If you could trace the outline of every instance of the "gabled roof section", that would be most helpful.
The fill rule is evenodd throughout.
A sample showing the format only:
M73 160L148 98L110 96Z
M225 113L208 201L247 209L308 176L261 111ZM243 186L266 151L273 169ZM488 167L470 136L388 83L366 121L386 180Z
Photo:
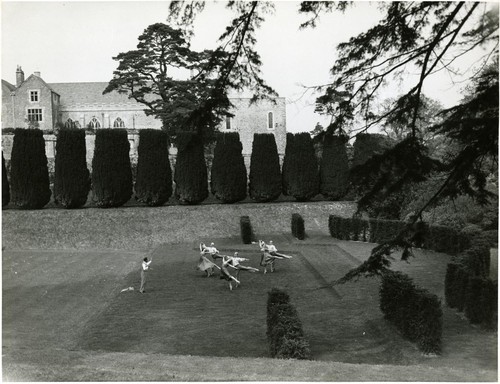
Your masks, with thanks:
M33 78L38 80L50 90L55 93L59 94L60 93L56 91L47 83L40 77L33 74L31 74L20 86L21 88L21 86L29 81Z
M2 89L5 89L3 88L10 90L8 91L13 91L17 88L16 87L5 80L2 79L1 82L2 80Z
M138 104L135 100L129 99L127 95L116 92L108 93L104 95L102 93L109 84L106 82L80 82L78 83L51 83L50 85L61 97L61 104L66 106L84 104Z

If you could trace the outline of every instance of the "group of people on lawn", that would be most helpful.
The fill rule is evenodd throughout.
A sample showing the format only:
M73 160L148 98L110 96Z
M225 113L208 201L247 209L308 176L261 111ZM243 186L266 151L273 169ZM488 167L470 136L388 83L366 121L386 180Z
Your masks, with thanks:
M241 271L255 272L259 272L259 269L244 265L242 263L250 260L249 259L239 257L236 251L233 256L221 255L213 243L208 247L204 243L200 243L200 257L197 269L205 273L207 277L214 275L214 268L220 269L220 279L225 279L228 283L230 290L234 289L232 283L235 282L237 288L240 284L239 276ZM278 253L277 249L271 240L268 245L260 239L259 246L262 253L261 258L260 265L264 267L264 274L267 273L267 267L269 266L272 273L275 269L275 261L278 259L289 259L293 257ZM230 274L230 268L236 271L236 277ZM222 259L220 268L216 263L218 259ZM211 256L214 261L210 260L207 256Z
M242 263L250 260L249 259L239 257L236 251L233 256L221 255L213 242L208 247L204 243L200 243L200 257L197 268L200 271L205 272L206 276L209 277L214 275L214 269L220 270L220 279L225 279L228 283L230 291L233 289L233 281L237 288L240 284L239 276L241 271L255 272L259 272L259 269L244 265ZM272 241L267 244L263 241L259 239L259 246L262 253L261 256L260 265L264 267L264 274L266 274L269 266L271 272L275 272L275 260L290 259L293 257L279 253ZM142 260L141 277L141 284L139 292L144 294L147 273L150 267L152 261L146 257ZM230 269L237 271L234 277L230 272ZM221 261L221 265L216 265L219 258ZM210 256L212 260L207 257Z

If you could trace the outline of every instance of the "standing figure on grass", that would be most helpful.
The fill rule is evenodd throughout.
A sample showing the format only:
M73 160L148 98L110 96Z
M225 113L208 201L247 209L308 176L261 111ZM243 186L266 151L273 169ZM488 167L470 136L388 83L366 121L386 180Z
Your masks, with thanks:
M228 270L228 267L231 266L231 257L227 256L222 256L222 260L221 271L220 279L225 279L229 284L229 288L232 292L233 287L232 285L232 281L236 282L236 286L237 288L240 283L240 281L231 275Z
M259 272L259 269L247 266L245 266L239 263L250 260L246 258L242 258L238 257L238 252L235 252L233 257L228 257L229 259L229 266L237 270L236 275L236 279L240 280L239 279L239 275L241 271L246 271L254 273L255 272Z
M146 275L146 274L149 269L149 265L151 264L152 260L148 260L148 259L146 256L143 260L142 264L141 273L141 280L140 293L145 293Z
M260 265L264 267L264 274L268 273L267 272L267 266L270 266L270 271L273 272L275 271L275 260L291 259L293 257L284 254L278 253L277 249L271 240L268 245L263 241L259 239L259 245L262 253L261 258Z
M207 247L202 241L199 246L200 250L200 260L198 265L198 269L207 271L207 277L208 277L214 274L213 267L220 269L215 263L208 260L205 255L211 255L214 261L218 259L223 257L219 255L219 252L215 246L213 242ZM209 269L201 269L200 267L205 268ZM209 262L212 265L208 265ZM202 264L203 261L203 266Z

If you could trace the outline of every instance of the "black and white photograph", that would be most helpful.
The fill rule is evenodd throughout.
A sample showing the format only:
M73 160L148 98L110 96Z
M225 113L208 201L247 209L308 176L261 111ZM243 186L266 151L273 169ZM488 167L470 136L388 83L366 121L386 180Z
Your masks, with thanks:
M499 1L249 1L245 0L113 1L1 1L2 151L2 378L8 382L498 382L498 269Z

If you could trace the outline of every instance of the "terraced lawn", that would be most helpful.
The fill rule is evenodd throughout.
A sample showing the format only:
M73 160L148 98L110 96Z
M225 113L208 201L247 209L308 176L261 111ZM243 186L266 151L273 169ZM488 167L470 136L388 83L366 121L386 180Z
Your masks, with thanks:
M266 336L266 308L267 292L274 287L285 289L296 306L316 361L366 365L359 368L387 366L387 372L395 371L391 379L398 381L412 380L422 369L422 380L429 380L429 372L437 372L430 381L454 381L459 377L465 381L497 381L497 335L470 325L454 311L444 308L443 355L438 357L424 357L414 345L402 339L396 330L384 320L378 306L378 282L376 278L365 279L332 288L321 288L364 260L373 245L338 241L320 233L312 233L306 241L298 241L285 234L269 236L281 251L295 256L292 260L279 262L275 273L241 273L242 286L231 291L218 276L207 278L195 269L198 257L197 242L164 244L148 252L154 258L145 294L138 294L140 261L147 253L114 251L47 251L6 250L3 254L3 380L37 380L68 379L68 372L84 372L83 355L90 371L101 370L98 356L103 355L103 361L113 360L113 366L129 364L121 377L118 369L110 375L108 365L102 368L102 376L81 376L95 380L197 380L235 380L234 374L211 376L206 372L224 368L229 359L238 358L248 359L248 367L267 366L259 359L269 357ZM443 297L444 273L449 256L423 251L409 264L397 262L393 266L410 274L417 283ZM141 370L138 356L150 356L153 361L192 354L194 363L204 358L210 359L211 369L193 364L190 374L174 376L171 367L157 376L132 374L133 356L137 356L137 369ZM243 373L239 380L300 380L304 377L329 381L347 381L364 376L350 376L345 364L335 376L314 375L314 370L303 376L289 369L280 375L249 370ZM257 245L243 245L238 238L201 239L206 242L215 241L221 253L230 254L235 251L251 260L249 265L258 267L260 255ZM47 369L47 362L61 369ZM135 291L120 292L131 285ZM398 366L414 373L406 375ZM374 375L374 379L387 377Z

